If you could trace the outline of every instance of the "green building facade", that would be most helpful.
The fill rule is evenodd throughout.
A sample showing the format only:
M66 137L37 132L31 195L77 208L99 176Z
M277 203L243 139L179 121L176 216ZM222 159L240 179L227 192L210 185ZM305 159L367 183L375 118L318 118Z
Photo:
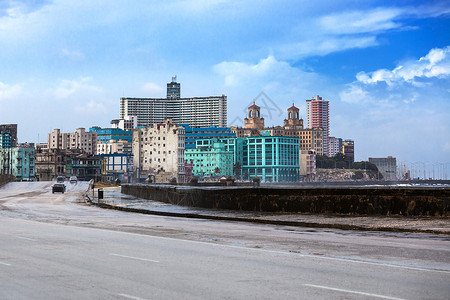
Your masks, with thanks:
M16 181L35 181L35 149L26 147L15 147L13 148L6 148L0 149L0 174L6 174L15 176Z
M233 160L234 152L226 148L226 143L217 139L203 139L196 142L197 148L185 149L185 160L188 164L192 164L192 176L196 176L202 178L214 177L231 176L233 175Z

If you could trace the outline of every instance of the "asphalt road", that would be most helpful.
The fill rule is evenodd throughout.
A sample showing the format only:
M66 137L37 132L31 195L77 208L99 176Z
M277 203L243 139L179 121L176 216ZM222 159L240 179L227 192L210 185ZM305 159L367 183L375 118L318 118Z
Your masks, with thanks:
M83 183L69 185L66 194L52 194L48 183L9 184L0 190L0 299L450 299L450 244L448 236L358 232L210 221L142 215L101 209L84 205L80 196L87 186Z

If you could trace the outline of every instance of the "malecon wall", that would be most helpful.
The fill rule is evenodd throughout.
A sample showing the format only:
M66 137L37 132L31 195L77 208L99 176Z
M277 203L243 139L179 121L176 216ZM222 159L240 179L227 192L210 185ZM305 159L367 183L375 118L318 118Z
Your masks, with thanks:
M292 212L326 214L392 215L419 216L450 216L450 187L434 187L430 188L412 187L323 187L316 188L302 187L298 188L264 187L259 188L245 187L218 187L214 188L188 187L161 185L122 185L122 193L142 198L179 205L215 209L223 209L265 212Z
M15 181L15 177L11 175L8 175L0 174L0 186L1 186L9 182Z

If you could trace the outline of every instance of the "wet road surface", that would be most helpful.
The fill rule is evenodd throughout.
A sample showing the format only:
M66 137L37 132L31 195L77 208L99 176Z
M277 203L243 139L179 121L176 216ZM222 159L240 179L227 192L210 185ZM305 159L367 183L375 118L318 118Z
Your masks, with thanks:
M208 298L249 299L331 299L448 299L450 294L450 243L447 235L334 230L180 218L136 214L102 209L84 204L83 194L87 188L87 183L68 185L66 194L51 194L51 183L12 183L0 189L0 267L0 299L49 299L53 298L76 299L85 298L108 299L203 299Z

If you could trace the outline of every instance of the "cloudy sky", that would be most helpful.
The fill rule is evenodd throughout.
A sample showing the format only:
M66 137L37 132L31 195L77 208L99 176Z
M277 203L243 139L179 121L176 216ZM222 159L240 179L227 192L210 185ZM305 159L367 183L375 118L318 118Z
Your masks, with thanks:
M280 125L292 103L301 108L301 115L305 117L305 100L317 94L330 101L331 135L355 140L356 160L365 160L370 157L396 156L399 162L432 163L450 162L450 1L401 1L251 0L181 0L177 1L41 0L18 1L0 0L0 123L18 123L20 142L45 142L47 134L57 127L67 133L81 127L109 127L111 119L119 118L119 97L165 97L165 84L176 74L184 97L218 95L228 95L228 122L237 126L245 114L246 106L263 93L256 101L263 109L267 125Z

